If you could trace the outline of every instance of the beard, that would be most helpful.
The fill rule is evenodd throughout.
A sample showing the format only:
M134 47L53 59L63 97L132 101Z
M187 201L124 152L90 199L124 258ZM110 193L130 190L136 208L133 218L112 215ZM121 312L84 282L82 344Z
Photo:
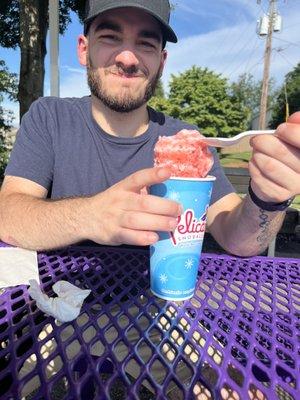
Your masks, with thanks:
M148 102L154 93L161 75L160 69L157 73L147 85L143 93L139 95L129 94L111 95L108 90L104 88L99 74L89 58L87 65L87 79L88 85L92 94L98 99L106 106L110 109L116 112L123 113L128 113L135 110L139 108ZM126 69L123 67L116 68L129 75L134 74L141 73L136 67L131 67ZM142 76L145 76L144 72Z

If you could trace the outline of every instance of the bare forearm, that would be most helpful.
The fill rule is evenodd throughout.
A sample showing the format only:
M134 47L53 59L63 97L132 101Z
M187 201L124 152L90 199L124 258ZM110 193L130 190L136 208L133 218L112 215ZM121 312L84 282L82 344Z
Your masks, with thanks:
M55 201L36 198L23 194L14 193L1 198L0 205L0 236L3 241L14 245L37 250L61 247L77 242L86 238L85 228L87 220L88 208L88 198L63 199Z
M62 247L86 239L105 245L117 245L124 244L144 246L151 244L158 240L157 231L168 232L176 227L178 216L181 212L181 206L175 201L145 194L143 191L145 187L160 183L170 178L170 171L166 168L150 168L136 172L102 192L89 197L57 200L59 201L45 200L46 190L41 186L22 178L12 177L6 177L0 193L0 238L9 243L32 249L48 249Z
M244 256L250 256L262 253L268 246L279 230L284 220L285 212L270 212L262 210L255 205L247 195L246 197L231 213L227 215L224 222L223 241L222 245L227 250L234 254Z

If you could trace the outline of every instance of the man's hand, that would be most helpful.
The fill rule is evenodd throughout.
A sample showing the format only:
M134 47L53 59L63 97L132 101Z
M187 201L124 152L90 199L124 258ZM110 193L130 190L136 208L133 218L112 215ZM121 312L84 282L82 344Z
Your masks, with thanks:
M158 236L156 231L170 231L174 230L177 224L177 218L181 213L181 206L174 201L169 200L146 194L144 188L154 184L163 182L170 177L170 172L165 168L151 168L138 171L105 191L90 198L90 209L89 220L92 222L89 225L87 235L89 239L102 244L119 245L119 244L148 245L158 241Z
M252 181L251 186L254 192L260 199L270 202L282 202L300 193L300 112L296 112L290 117L286 123L280 124L276 131L276 136L268 135L263 135L252 138L250 143L253 148L253 154L249 164L249 169Z
M251 186L254 192L262 201L280 203L300 193L300 111L290 117L287 123L281 124L276 131L276 135L260 135L252 138L250 142L253 148L253 154L249 164L249 169L252 181ZM285 212L268 212L261 209L254 204L249 195L241 201L236 194L230 193L213 204L208 211L208 220L210 231L223 248L234 254L247 257L262 253L278 232L284 219Z

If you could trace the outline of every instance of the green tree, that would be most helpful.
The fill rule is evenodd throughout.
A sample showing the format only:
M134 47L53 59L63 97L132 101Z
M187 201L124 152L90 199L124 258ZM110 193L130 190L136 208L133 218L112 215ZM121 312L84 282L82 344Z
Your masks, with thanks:
M286 96L288 101L289 109L289 114L293 113L300 110L300 63L298 63L296 67L286 75L285 79L285 83L280 89L276 99L276 103L274 107L270 124L272 128L276 128L278 125L286 120Z
M18 98L20 105L20 118L26 112L32 102L43 95L44 77L44 64L46 53L46 39L48 27L48 10L49 0L1 0L0 5L0 45L9 48L15 48L20 47L21 55L20 75L19 82ZM78 13L80 19L83 19L85 0L60 0L60 33L63 34L70 20L70 11L74 11Z
M161 78L158 82L157 87L156 87L154 96L156 97L165 98L165 94L163 84L161 80Z
M247 128L249 128L253 117L259 114L262 88L262 80L255 80L252 74L246 73L239 76L237 81L232 83L230 87L230 95L235 99L245 108L247 115ZM273 107L275 102L276 94L275 80L271 78L269 84L269 91L267 107L269 109Z
M155 96L151 98L151 99L148 103L151 107L160 112L164 113L168 115L171 115L170 104L169 100L167 98Z
M231 96L229 92L228 80L213 72L205 68L194 66L193 67L177 76L172 74L170 84L170 91L166 108L171 116L176 117L198 126L201 131L205 134L216 136L220 135L225 136L230 136L235 134L244 129L247 118L247 110L236 98Z
M0 177L2 177L4 169L6 165L7 161L7 150L5 142L5 135L8 130L13 119L12 113L1 106L6 95L10 100L16 100L17 86L17 81L16 74L10 73L7 68L4 61L0 59Z
M165 95L163 84L161 80L159 80L158 84L155 90L154 96L152 97L148 103L150 106L158 111L168 114L169 112L169 104L168 100Z

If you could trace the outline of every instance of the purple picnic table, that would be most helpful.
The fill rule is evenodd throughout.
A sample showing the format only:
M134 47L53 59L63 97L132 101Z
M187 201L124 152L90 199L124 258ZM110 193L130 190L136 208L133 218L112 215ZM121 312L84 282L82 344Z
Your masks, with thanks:
M180 303L162 300L154 296L149 290L149 252L147 248L109 247L89 247L72 247L38 254L40 280L42 288L49 296L53 296L52 285L59 280L66 280L83 289L91 289L78 318L71 322L62 324L40 311L28 293L28 287L24 285L0 290L0 400L111 399L208 400L213 399L236 400L300 400L300 260L262 257L242 258L226 255L203 254L200 262L197 287L194 298Z

